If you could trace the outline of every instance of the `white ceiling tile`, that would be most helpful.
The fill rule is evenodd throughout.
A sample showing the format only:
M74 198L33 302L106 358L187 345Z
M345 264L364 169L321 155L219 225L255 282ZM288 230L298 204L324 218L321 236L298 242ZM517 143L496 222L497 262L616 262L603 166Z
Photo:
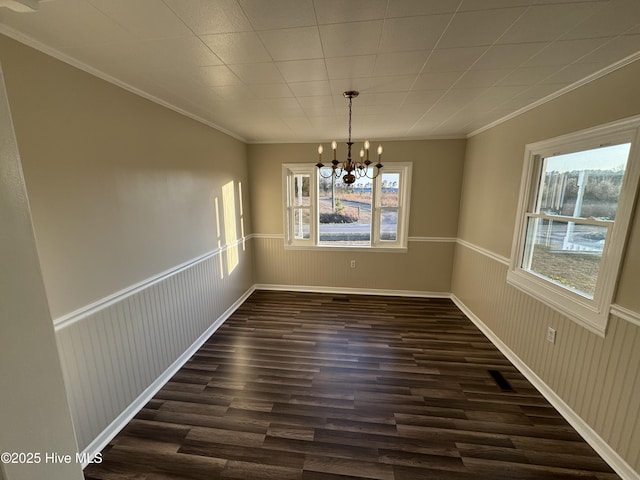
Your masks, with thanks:
M388 121L388 116L396 112L398 108L397 104L395 103L381 103L369 104L358 103L357 106L354 102L353 109L353 115L361 118L368 115L385 116L384 121Z
M478 70L489 69L514 68L522 64L543 50L549 44L545 43L525 43L521 44L515 44L495 45L489 48L482 56L471 68Z
M327 74L325 64L323 59L315 59L313 60L301 60L281 62L276 62L276 64L283 76L287 82L296 82L320 80L327 80Z
M444 112L450 110L455 110L464 107L465 104L477 98L487 91L487 88L456 88L454 87L447 92L439 99L434 108L436 112L440 111Z
M126 0L87 0L94 6L133 34L142 39L165 38L189 36L194 33L163 3L156 0L138 0L134 1Z
M618 36L602 45L592 52L576 60L577 63L601 63L610 64L625 58L630 55L635 54L640 50L640 34Z
M479 96L468 102L465 108L469 109L469 111L485 111L496 108L502 104L521 94L530 87L523 85L513 86L491 87L486 90Z
M200 36L203 42L226 64L232 64L270 61L271 57L264 47L261 40L255 32L239 32L232 33L205 35Z
M20 13L7 9L3 9L2 23L18 31L27 32L30 37L54 48L79 47L119 41L130 34L120 25L87 2L78 0L69 0L62 2L42 2L37 11L28 13Z
M367 21L369 22L345 23L326 25L319 26L323 49L325 57L337 57L375 54L378 50L379 39L382 31L383 21Z
M523 65L527 66L538 66L561 65L567 65L594 51L605 43L607 39L585 39L583 40L574 40L560 41L552 43L530 59Z
M325 60L329 78L332 79L351 78L356 77L366 77L372 74L376 59L376 55L364 55L360 56L339 57L327 58Z
M564 67L554 74L546 78L539 83L544 84L558 84L562 83L568 85L576 82L597 72L606 66L605 64L595 63L596 64L586 63L576 63Z
M640 53L640 0L133 0L54 0L41 3L39 11L27 15L0 9L0 20L10 36L31 38L95 69L96 73L218 125L246 139L297 141L346 135L348 101L341 94L346 90L358 90L362 93L354 103L354 126L368 135L387 137L450 135L476 128L530 105L603 67ZM440 38L445 19L451 21Z
M277 98L292 97L293 94L287 85L282 83L275 84L255 84L250 86L251 90L257 98L261 99L270 98Z
M242 84L233 85L213 86L211 88L222 100L231 104L231 108L237 108L244 103L251 102L255 97L249 86Z
M322 58L323 54L322 47L317 27L305 27L275 30L259 32L260 37L271 56L276 61L305 59L314 58Z
M409 91L414 84L418 76L414 74L412 75L398 75L390 76L372 77L369 85L365 91L367 92L376 93L395 92L402 91L404 92Z
M215 66L201 67L197 70L198 74L196 78L202 83L211 86L237 85L243 82L225 65Z
M460 0L396 0L389 3L387 14L387 18L400 17L407 17L419 15L432 15L448 13L453 13L457 10Z
M525 10L524 8L508 8L503 9L484 11L464 12L456 14L437 47L439 48L450 48L491 45L499 39L503 34Z
M400 111L402 107L389 117L389 124L401 125L410 127L423 117L422 116L427 112L428 107L424 105L420 106L424 108L422 110L411 112L406 112Z
M229 67L241 80L247 84L274 83L284 83L284 79L274 62L269 62L267 63L244 64L230 65Z
M583 21L598 11L602 5L598 3L583 3L579 4L569 4L543 5L530 7L511 27L498 41L498 43L515 43L549 41L555 40L562 36L566 31Z
M305 109L313 107L318 108L330 108L333 115L333 109L334 105L333 96L328 95L326 96L319 96L301 97L297 98L300 105L303 109Z
M328 96L332 94L331 88L329 82L325 80L320 81L300 82L293 82L289 83L289 87L295 96L299 97L312 96L319 96L321 95Z
M203 66L222 65L223 63L199 38L195 36L185 37L166 39L158 39L145 41L144 45L151 49L159 56L176 65L184 65Z
M512 71L508 69L500 69L496 70L469 70L460 78L456 84L456 88L485 87L489 87L495 84L500 80L508 75Z
M437 49L433 50L430 54L424 70L426 72L438 72L465 71L479 59L488 49L488 47L466 47L467 48Z
M431 50L436 44L442 34L452 15L448 14L446 15L439 15L419 16L387 19L384 23L379 50L381 52L391 52L411 50Z
M376 61L373 74L375 76L382 76L414 74L419 73L424 65L426 59L429 52L425 51L412 51L406 52L387 53L378 55Z
M281 97L283 98L262 99L256 101L263 104L267 111L275 112L283 118L287 116L303 116L304 113L297 100L295 97Z
M559 70L559 66L542 66L538 67L520 67L513 71L497 83L499 85L509 86L522 85L530 85L535 84L555 73Z
M613 37L629 29L637 27L640 16L640 2L637 0L614 0L609 2L600 9L597 14L578 24L572 29L567 32L562 38L567 40L572 39L577 39L607 37Z
M384 18L387 7L387 0L351 0L347 1L341 0L314 0L314 6L319 24L341 23L346 21L353 22L372 20Z
M241 6L256 30L266 30L307 26L315 25L316 21L311 0L238 0Z
M367 91L360 91L360 95L354 100L354 104L363 105L383 105L388 108L391 105L400 105L404 100L407 93L406 91L394 92L389 92L375 93Z
M214 2L207 0L162 0L197 34L207 34L252 31L252 26L239 5L235 0L218 0Z
M422 111L425 109L425 105L430 106L434 105L448 90L423 90L410 92L406 97L404 102L399 111L407 113L418 111Z
M610 0L463 0L461 5L459 11L490 10L503 8L516 7L528 7L534 5L554 4L563 3L605 2Z
M289 129L293 131L295 135L300 136L304 136L308 135L311 136L315 133L317 139L317 131L310 123L308 118L302 114L299 115L283 117L282 119L284 123L285 122Z
M419 75L413 87L413 90L431 90L448 89L460 78L463 73L459 71L453 71L449 72L426 72Z

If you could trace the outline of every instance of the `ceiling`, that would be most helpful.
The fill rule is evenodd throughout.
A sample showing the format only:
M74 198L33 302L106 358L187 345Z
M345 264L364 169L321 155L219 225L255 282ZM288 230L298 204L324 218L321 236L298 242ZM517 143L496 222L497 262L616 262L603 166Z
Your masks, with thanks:
M43 0L0 0L0 31L12 37L249 142L310 142L346 139L348 102L341 92L358 89L360 96L353 101L353 140L460 137L473 133L557 94L640 57L640 0Z

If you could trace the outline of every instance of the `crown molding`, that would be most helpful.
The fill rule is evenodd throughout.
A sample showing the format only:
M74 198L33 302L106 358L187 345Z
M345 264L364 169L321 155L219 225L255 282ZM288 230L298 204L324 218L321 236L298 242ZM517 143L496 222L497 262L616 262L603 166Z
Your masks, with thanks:
M543 98L517 110L510 114L473 131L465 137L470 138L486 131L523 114L530 110L534 109L578 88L592 82L640 59L640 51L639 51L582 79L555 92Z
M0 33L12 39L76 68L143 98L207 126L236 139L246 144L247 140L239 135L201 117L181 108L125 82L66 54L12 28L0 23Z

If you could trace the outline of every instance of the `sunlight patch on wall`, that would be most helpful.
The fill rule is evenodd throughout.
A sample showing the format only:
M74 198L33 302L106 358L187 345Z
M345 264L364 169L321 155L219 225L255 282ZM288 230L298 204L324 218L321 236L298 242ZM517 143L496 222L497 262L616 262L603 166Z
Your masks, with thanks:
M230 275L237 266L239 262L239 255L237 241L236 208L235 203L235 195L234 182L232 181L222 186L223 216L224 226L227 249L226 253L227 263L227 271Z
M243 206L242 183L238 181L238 197L239 201L240 221L240 233L242 241L242 248L244 252L246 250L245 241L246 243L245 234L244 221Z
M218 197L214 197L214 206L216 221L217 243L217 248L222 249L221 231L220 218L220 212L219 201ZM223 263L221 259L218 262L220 269L220 279L224 279L224 274Z

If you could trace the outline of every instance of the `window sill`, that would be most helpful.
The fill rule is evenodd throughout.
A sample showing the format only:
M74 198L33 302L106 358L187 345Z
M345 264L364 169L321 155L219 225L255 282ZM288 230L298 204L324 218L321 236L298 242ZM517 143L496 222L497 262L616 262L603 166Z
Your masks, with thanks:
M603 338L605 338L610 304L599 308L595 302L572 292L558 287L529 273L519 270L510 270L507 274L507 283L532 297L538 301L562 314L576 323Z
M400 253L407 253L409 247L401 246L394 247L390 246L385 247L381 246L361 246L339 245L289 245L285 244L285 250L302 250L325 251L341 251L364 252L377 252Z

